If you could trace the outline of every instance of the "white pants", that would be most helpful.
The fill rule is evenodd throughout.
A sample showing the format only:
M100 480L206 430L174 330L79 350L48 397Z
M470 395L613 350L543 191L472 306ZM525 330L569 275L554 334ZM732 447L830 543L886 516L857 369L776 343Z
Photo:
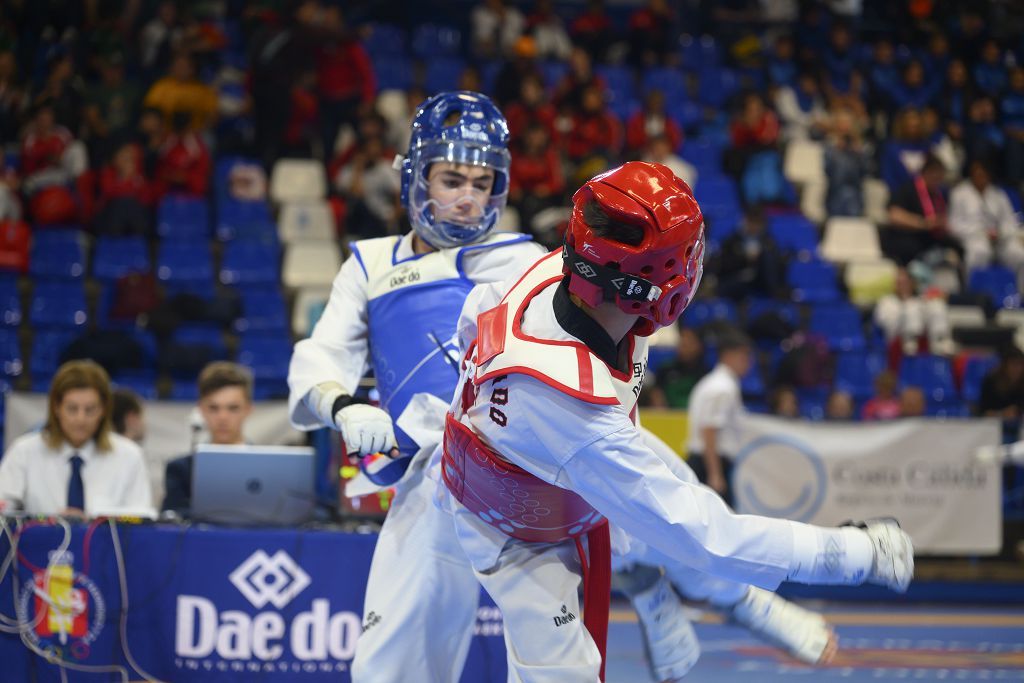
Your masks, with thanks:
M1024 246L1019 235L1002 235L995 246L983 232L961 240L965 251L965 264L968 274L972 269L987 267L994 261L1012 270L1017 270L1024 266Z
M353 683L405 683L413 678L424 683L458 683L471 643L479 598L479 585L455 535L450 515L438 509L433 502L434 482L424 477L423 463L416 463L399 486L376 544L367 586L363 617L364 631L358 642L352 672Z

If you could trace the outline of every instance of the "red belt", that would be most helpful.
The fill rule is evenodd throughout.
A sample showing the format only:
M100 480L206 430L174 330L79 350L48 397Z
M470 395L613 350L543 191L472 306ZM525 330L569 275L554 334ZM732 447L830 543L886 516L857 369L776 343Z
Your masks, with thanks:
M490 448L469 427L447 414L442 462L442 476L448 489L463 506L493 527L514 538L529 542L555 543L574 539L581 559L584 588L584 622L601 654L601 681L604 677L610 598L611 566L610 536L607 520L577 494L547 483L502 458ZM582 539L586 535L589 553L585 552Z

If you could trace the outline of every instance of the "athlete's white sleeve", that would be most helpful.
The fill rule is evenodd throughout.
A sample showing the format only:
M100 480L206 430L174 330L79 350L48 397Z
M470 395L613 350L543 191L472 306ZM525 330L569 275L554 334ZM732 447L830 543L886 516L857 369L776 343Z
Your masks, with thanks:
M351 395L356 391L359 382L368 369L367 308L367 278L357 259L351 255L344 263L334 281L327 306L309 338L300 341L296 344L290 364L288 377L289 391L289 412L292 425L298 429L309 430L324 426L322 420L306 405L305 398L316 385L328 382L336 382L344 393Z
M481 397L468 413L469 419L486 441L506 458L548 482L576 492L620 528L676 562L724 577L773 589L789 574L793 563L794 537L805 526L791 521L734 514L716 494L705 487L684 482L644 442L643 436L620 406L602 406L579 401L528 376L512 374L502 381L508 390L507 403L500 407L505 417L504 426L491 413L492 406L486 399L492 389L490 382L480 386Z

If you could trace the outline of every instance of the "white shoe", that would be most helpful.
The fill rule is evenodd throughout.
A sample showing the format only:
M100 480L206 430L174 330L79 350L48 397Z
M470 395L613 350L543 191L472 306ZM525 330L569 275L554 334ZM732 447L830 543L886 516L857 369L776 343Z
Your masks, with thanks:
M730 614L731 618L755 634L780 647L797 659L808 664L820 663L834 637L834 632L822 615L803 608L763 589L751 586L745 597L732 607Z
M647 657L655 680L665 683L673 683L682 679L696 663L700 654L700 646L691 622L686 616L683 604L665 576L661 576L653 586L631 597L631 601L638 614Z
M862 529L868 534L874 548L874 559L872 571L865 581L885 586L899 593L906 592L913 577L914 569L914 557L912 540L900 527L897 521L885 518L869 520L853 525Z

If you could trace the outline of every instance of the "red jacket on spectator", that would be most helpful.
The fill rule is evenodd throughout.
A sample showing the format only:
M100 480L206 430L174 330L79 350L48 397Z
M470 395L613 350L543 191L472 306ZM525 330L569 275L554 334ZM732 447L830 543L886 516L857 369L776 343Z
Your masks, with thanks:
M54 126L48 133L40 135L33 131L29 132L23 142L21 155L22 175L26 177L50 167L59 165L61 157L68 146L73 140L71 133L62 126Z
M561 141L556 125L557 114L555 108L549 104L544 104L535 108L531 108L519 102L515 102L505 109L506 118L509 127L510 139L514 142L519 141L530 124L537 123L544 127L547 131L549 139L556 145Z
M205 194L209 185L211 169L211 161L209 153L201 139L194 133L189 131L182 134L168 136L161 150L155 175L155 193L158 198L171 191L200 196Z
M622 128L621 124L615 115L607 111L603 111L595 114L578 114L573 117L572 129L566 137L566 153L573 160L583 159L599 151L606 150L616 155L620 152L622 144Z
M560 193L564 190L565 182L558 153L553 146L548 146L540 156L530 156L522 152L513 155L510 170L510 190L514 193L518 191L528 194L540 194L551 195Z
M314 131L319 115L319 105L315 94L310 90L300 87L294 87L291 93L291 108L288 122L285 129L284 140L291 145L297 145L301 143Z
M731 134L733 147L744 147L773 145L777 141L780 130L779 121L775 114L770 111L766 111L755 124L751 125L740 119L733 122L731 126Z
M376 94L376 80L371 61L366 51L358 41L346 40L321 45L316 52L318 90L322 98L329 100L343 100L357 97L365 104L373 104Z
M133 198L144 204L149 204L152 200L152 188L142 169L141 151L133 144L131 152L134 169L129 169L127 165L120 169L114 161L104 166L100 171L99 186L99 204L100 208L111 200L122 198Z
M649 139L648 130L648 118L645 112L641 111L632 115L627 123L626 134L627 147L632 150L641 150L645 148ZM667 137L673 151L678 150L683 140L683 134L678 124L672 118L657 116L663 129L659 132ZM651 124L657 125L653 116ZM652 138L656 133L652 131Z

